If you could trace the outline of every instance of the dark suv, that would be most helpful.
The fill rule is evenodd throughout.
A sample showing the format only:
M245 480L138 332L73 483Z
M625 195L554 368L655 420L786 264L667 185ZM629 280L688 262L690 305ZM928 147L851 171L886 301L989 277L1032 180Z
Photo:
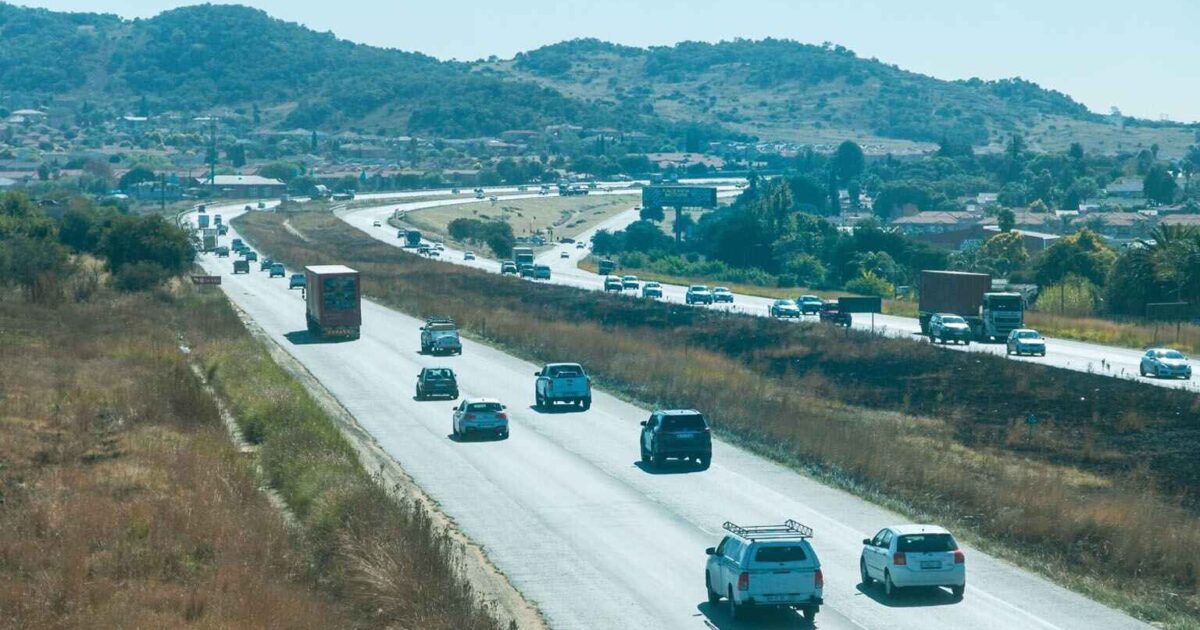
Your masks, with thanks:
M450 399L458 399L459 391L455 374L452 369L436 367L433 368L423 368L417 376L416 391L416 399L421 400L437 396L444 396Z
M710 466L712 451L711 432L703 416L696 410L658 410L653 413L648 420L642 422L640 445L641 460L643 464L649 464L660 469L667 459L691 460L702 469L706 469Z
M838 301L830 300L823 303L819 312L819 321L829 323L846 327L850 327L852 322L852 315L849 313L844 313L840 311L839 305Z

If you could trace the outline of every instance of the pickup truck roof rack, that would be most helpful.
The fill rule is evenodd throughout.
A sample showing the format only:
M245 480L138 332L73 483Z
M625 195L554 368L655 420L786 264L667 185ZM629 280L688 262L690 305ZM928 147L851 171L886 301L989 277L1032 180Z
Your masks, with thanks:
M454 324L454 320L447 316L433 316L425 318L425 324Z
M779 539L800 537L810 539L813 535L813 529L788 518L782 525L756 526L740 526L728 521L723 524L723 529L742 537L751 540Z

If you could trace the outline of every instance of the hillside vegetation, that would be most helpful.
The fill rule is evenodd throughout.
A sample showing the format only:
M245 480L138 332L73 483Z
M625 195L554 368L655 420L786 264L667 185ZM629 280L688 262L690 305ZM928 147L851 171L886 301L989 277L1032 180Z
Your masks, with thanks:
M1037 132L1030 140L1058 144L1080 136L1093 148L1111 151L1157 142L1168 152L1193 138L1192 129L1179 125L1131 121L1115 124L1063 94L1020 79L996 81L943 81L863 58L842 47L808 45L786 40L736 41L714 44L687 42L670 47L634 48L581 39L544 47L506 61L444 62L418 53L361 45L274 18L259 10L236 6L199 5L167 11L151 19L128 21L112 15L55 12L0 3L0 87L13 107L57 97L121 106L128 113L201 110L218 106L263 112L263 123L284 128L341 129L358 125L450 137L471 137L562 123L636 131L701 147L706 140L735 137L821 142L857 138L893 149L948 139L986 145L1013 131Z

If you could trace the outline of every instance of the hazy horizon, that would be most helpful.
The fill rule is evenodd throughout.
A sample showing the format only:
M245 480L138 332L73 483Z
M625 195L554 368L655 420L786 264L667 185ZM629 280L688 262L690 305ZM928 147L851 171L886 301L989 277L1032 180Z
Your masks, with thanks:
M945 80L976 78L989 80L1020 77L1066 94L1097 112L1107 113L1113 105L1127 115L1156 120L1164 115L1178 122L1200 122L1200 82L1181 80L1195 75L1195 59L1200 58L1200 38L1188 35L1189 26L1200 23L1200 4L1179 0L1160 0L1136 14L1112 1L1047 3L1030 0L967 4L941 0L914 1L898 6L883 0L862 0L851 11L835 0L811 0L801 3L778 0L744 0L736 5L668 0L649 6L630 0L611 0L601 6L581 0L512 0L505 5L487 4L471 8L448 4L346 0L335 5L307 1L251 0L219 3L257 7L276 17L360 43L419 52L441 59L476 60L494 55L502 58L564 40L589 37L632 46L669 45L688 40L705 41L775 37L816 44L828 41L854 50L858 55ZM30 0L14 3L57 10L113 13L128 18L150 17L168 9L199 3L174 0Z

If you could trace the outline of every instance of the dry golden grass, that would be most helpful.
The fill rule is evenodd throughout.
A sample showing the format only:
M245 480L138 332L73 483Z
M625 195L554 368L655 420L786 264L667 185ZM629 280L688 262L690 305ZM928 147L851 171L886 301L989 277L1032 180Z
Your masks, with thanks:
M303 555L295 550L280 516L258 490L251 467L232 448L212 404L186 367L172 335L172 309L151 297L104 296L91 303L63 305L51 311L25 304L8 295L0 296L0 329L5 331L0 348L0 470L0 532L0 629L209 627L318 629L352 626L344 608L319 594L303 578Z
M437 207L410 212L406 215L405 220L420 229L446 236L448 223L457 218L473 218L483 220L500 220L511 224L515 236L528 236L553 227L555 237L572 237L597 224L631 208L639 202L635 195L601 195L597 196L570 197L548 196L524 199L500 200L493 204L487 201Z
M912 517L942 522L977 536L982 544L1107 602L1171 628L1191 628L1200 623L1200 564L1194 457L1196 404L1193 397L1082 374L940 351L921 344L722 315L499 278L403 255L343 225L306 226L313 243L299 243L263 216L239 225L272 255L296 265L314 258L342 260L363 272L365 292L410 314L450 314L468 331L534 359L571 358L584 364L606 387L653 405L701 408L724 435L846 487L908 512ZM1014 401L1047 406L1055 410L1032 433L1015 413ZM1153 470L1138 461L1158 461Z

